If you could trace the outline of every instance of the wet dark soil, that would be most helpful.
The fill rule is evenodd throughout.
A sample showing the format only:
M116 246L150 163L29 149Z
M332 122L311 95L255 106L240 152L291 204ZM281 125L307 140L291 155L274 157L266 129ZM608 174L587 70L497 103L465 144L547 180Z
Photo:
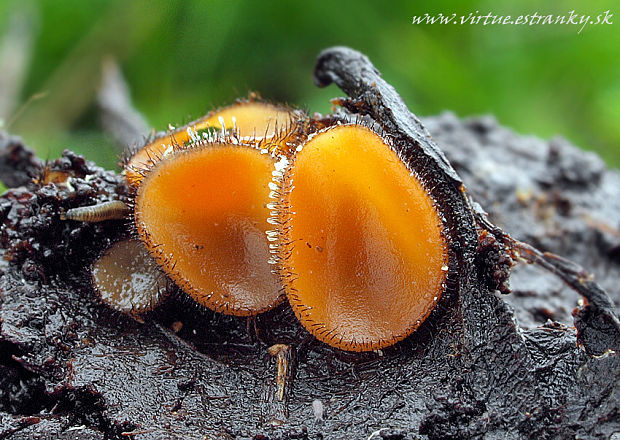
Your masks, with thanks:
M333 349L313 339L298 323L286 304L251 321L217 314L198 307L178 291L141 324L98 303L90 282L90 265L109 244L132 233L129 222L113 221L89 224L59 220L61 211L106 200L127 200L128 194L121 178L70 152L49 165L70 179L57 184L34 184L30 179L41 166L15 138L3 137L0 145L18 159L18 171L2 170L2 179L9 173L18 185L0 196L0 439L158 439L162 438L205 439L426 439L609 438L620 429L618 385L620 369L618 330L554 276L534 267L518 266L513 269L510 295L501 295L480 281L448 298L420 329L400 344L377 353L353 354ZM489 117L462 120L450 113L422 120L472 195L488 212L492 221L514 237L573 260L587 268L619 305L620 301L620 173L608 169L596 155L580 151L560 137L549 141L516 134ZM267 349L276 342L292 346L292 373L284 402L273 398L277 364ZM320 400L324 414L315 413Z

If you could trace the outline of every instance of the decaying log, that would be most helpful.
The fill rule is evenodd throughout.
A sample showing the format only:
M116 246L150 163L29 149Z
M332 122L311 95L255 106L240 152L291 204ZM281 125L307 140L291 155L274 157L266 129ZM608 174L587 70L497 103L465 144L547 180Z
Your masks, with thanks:
M428 178L436 179L435 197L455 217L447 221L464 228L453 250L465 269L454 282L453 295L410 337L394 347L374 353L352 354L333 349L310 338L286 304L255 319L255 338L244 319L224 316L199 308L179 293L139 324L98 304L90 285L89 266L110 243L130 233L126 221L83 223L62 221L59 216L68 209L113 200L128 201L128 191L121 178L70 152L48 165L68 178L60 184L19 183L0 198L0 349L0 438L156 439L161 438L298 438L404 439L487 438L609 438L620 429L618 385L620 339L613 309L607 315L587 301L578 306L579 296L550 273L518 265L511 280L512 294L500 295L496 289L506 292L507 265L500 258L507 250L501 236L484 235L480 220L468 206L470 196L489 212L489 219L516 238L573 260L595 273L598 283L620 301L620 174L606 169L594 155L581 152L560 139L547 142L514 134L487 117L462 121L450 114L423 120L433 139L364 56L340 47L321 54L315 75L320 85L335 81L350 97L338 100L342 112L369 117L407 154L427 164ZM24 155L17 169L28 169L34 158ZM3 172L3 180L24 174Z

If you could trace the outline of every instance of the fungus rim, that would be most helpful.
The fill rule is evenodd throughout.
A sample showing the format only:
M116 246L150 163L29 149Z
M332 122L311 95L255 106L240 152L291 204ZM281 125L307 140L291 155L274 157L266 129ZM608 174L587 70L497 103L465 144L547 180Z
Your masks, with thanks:
M135 145L127 149L123 154L120 165L130 186L135 187L139 186L149 171L171 151L190 148L192 144L202 142L217 142L227 138L233 138L240 142L251 144L262 143L269 146L270 152L275 153L278 149L279 144L290 136L299 143L298 138L303 135L303 121L309 118L304 110L264 100L254 96L244 99L237 99L233 104L213 109L203 116L179 127L174 127L170 125L168 130L151 134L144 141L141 145ZM252 104L259 104L273 109L274 113L279 112L288 114L288 121L283 126L279 127L276 120L272 136L267 136L269 125L265 128L265 133L261 135L255 132L252 136L239 136L239 132L235 125L230 130L224 126L218 127L207 127L199 131L214 129L210 136L200 138L197 134L196 126L222 112ZM157 151L146 151L147 157L144 162L132 163L137 154L165 138L170 138L170 145L161 154ZM175 135L188 132L189 139L182 142L177 141ZM128 177L129 172L134 177Z

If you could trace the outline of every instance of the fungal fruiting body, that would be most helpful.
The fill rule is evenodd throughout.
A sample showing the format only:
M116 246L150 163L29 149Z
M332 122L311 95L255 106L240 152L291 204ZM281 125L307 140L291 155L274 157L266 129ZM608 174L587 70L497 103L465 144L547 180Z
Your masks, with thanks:
M199 132L210 129L223 131L234 130L238 139L250 139L254 140L269 139L277 135L281 132L286 132L296 117L296 113L288 108L259 101L240 101L235 104L211 112L204 117L187 125L177 129L168 134L158 137L148 144L133 154L125 166L126 176L130 184L137 185L141 182L143 175L142 171L164 156L165 152L175 145L181 146L198 139L192 139L192 134L201 137Z
M120 241L112 245L94 264L91 271L94 286L102 302L116 310L130 315L139 320L141 314L151 310L163 300L168 292L168 282L165 274L161 271L140 240L129 239Z
M430 195L416 175L376 133L361 125L339 125L320 132L303 145L293 159L290 167L279 180L281 200L275 204L275 221L279 226L276 244L276 257L290 303L300 321L318 339L340 349L355 351L370 351L391 345L412 333L432 311L443 291L448 267L448 254L440 216Z
M33 179L34 183L38 185L43 186L48 184L61 185L65 184L69 181L71 177L71 173L67 171L57 170L52 170L48 164L43 170L40 176Z
M254 146L219 142L201 142L169 155L153 165L138 189L135 200L134 213L137 230L150 252L165 271L181 288L197 302L219 312L242 316L254 315L274 307L284 297L278 276L273 273L269 264L269 247L266 235L269 213L267 206L270 179L274 163L272 156Z

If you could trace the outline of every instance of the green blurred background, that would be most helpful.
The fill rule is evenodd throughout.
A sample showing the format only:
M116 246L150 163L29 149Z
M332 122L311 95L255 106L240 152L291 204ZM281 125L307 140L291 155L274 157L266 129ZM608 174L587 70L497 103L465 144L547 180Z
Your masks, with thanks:
M255 90L267 98L326 113L330 108L329 99L342 93L334 87L319 89L312 84L313 61L320 50L332 45L348 45L367 54L416 114L429 116L448 109L463 117L491 113L505 126L546 138L560 133L582 148L598 152L611 166L620 167L620 31L614 14L613 25L586 26L578 35L579 26L565 25L526 26L438 25L412 25L412 16L437 13L465 15L476 12L518 16L535 12L566 15L568 11L595 16L609 9L615 14L618 1L524 1L516 2L440 0L292 2L263 0L171 1L158 0L130 1L125 0L17 1L0 1L0 39L18 29L22 44L1 62L6 67L23 56L21 79L0 93L15 95L10 110L3 115L5 129L22 136L44 158L56 158L65 147L75 150L109 168L117 167L118 153L111 138L99 128L94 100L101 78L102 61L111 57L118 61L131 90L135 106L154 128L160 129L201 116L209 110Z

